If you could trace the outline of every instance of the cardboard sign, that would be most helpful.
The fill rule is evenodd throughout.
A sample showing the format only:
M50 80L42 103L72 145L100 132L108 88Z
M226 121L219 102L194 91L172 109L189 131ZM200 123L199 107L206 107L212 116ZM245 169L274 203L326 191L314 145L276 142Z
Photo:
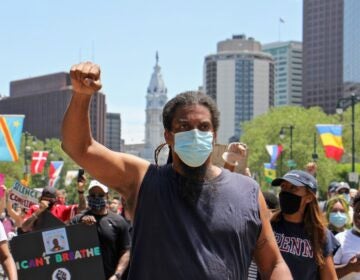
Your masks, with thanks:
M21 205L26 209L30 208L33 204L38 204L39 198L41 197L41 193L34 189L31 189L22 185L17 181L16 181L13 186L9 193L9 199L14 203L16 203Z
M48 230L27 233L14 237L10 242L10 247L18 272L18 276L19 280L47 279L56 280L84 279L91 280L105 280L101 254L96 227L95 225L90 226L82 224L79 224Z

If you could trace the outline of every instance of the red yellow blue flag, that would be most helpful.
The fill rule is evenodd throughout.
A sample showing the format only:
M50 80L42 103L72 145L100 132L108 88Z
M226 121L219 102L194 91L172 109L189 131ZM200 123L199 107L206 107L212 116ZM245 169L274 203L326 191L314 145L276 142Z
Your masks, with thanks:
M324 147L326 157L336 159L334 160L340 161L344 151L344 149L342 141L342 125L326 124L317 124L316 127L321 139L322 143Z
M25 117L24 115L0 115L0 161L17 161L19 158L20 145L23 126L23 122Z

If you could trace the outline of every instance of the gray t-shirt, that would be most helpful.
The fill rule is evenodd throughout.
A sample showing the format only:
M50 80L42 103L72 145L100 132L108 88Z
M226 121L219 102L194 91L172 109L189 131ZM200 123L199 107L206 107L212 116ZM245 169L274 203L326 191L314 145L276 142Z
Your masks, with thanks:
M211 181L207 181L200 186L195 186L188 183L187 179L176 173L170 164L159 167L151 165L144 178L139 192L133 228L133 237L131 263L128 279L133 280L156 280L227 279L246 279L253 252L261 229L258 201L259 186L251 178L222 169L221 174ZM193 193L185 192L186 186L194 191Z

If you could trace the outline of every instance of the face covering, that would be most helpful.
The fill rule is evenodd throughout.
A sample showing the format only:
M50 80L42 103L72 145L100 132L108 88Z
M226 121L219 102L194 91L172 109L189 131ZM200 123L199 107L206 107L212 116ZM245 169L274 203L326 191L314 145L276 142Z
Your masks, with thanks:
M90 196L86 199L88 199L88 206L93 210L97 211L101 210L101 209L106 207L106 199L103 197L92 197Z
M279 200L280 206L282 213L287 214L293 214L297 212L299 210L301 202L302 197L288 192L282 191L281 191L279 195Z
M346 214L338 211L339 212L331 212L329 216L329 220L330 224L331 224L337 228L341 228L346 224L347 218Z
M350 198L351 200L350 195L351 194L343 194L344 199L349 203L350 203Z
M191 167L198 167L202 165L208 158L212 151L213 147L213 133L209 131L200 131L196 129L188 131L175 133L175 139L174 150L181 160L187 165Z

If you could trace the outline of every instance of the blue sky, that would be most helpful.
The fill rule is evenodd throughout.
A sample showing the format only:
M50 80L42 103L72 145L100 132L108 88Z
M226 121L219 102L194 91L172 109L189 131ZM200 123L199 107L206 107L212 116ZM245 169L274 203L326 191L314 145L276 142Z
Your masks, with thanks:
M205 56L216 52L216 42L230 38L234 34L245 34L263 43L278 41L280 35L280 40L302 40L302 0L296 0L186 0L180 1L150 0L110 0L100 1L66 0L60 1L38 0L27 1L7 0L0 2L0 94L9 95L9 81L69 70L72 64L77 63L81 60L93 60L102 67L103 92L107 95L108 112L121 112L123 137L127 143L138 143L144 139L145 107L146 91L155 62L155 52L159 52L159 61L169 98L182 91L196 89L202 84L203 61ZM284 19L285 23L280 25L279 33L279 18Z

